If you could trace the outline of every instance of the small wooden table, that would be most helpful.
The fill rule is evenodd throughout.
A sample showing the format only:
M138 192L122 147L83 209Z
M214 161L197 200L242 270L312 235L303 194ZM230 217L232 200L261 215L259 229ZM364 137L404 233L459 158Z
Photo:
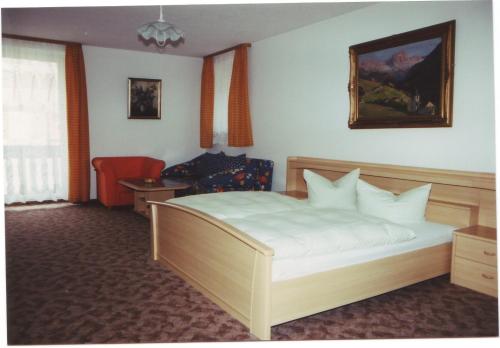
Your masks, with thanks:
M126 180L119 180L118 182L122 185L134 190L134 211L150 219L150 206L146 201L163 201L175 197L175 190L185 189L190 187L191 185L167 179L161 179L153 183L145 183L143 179L130 179Z

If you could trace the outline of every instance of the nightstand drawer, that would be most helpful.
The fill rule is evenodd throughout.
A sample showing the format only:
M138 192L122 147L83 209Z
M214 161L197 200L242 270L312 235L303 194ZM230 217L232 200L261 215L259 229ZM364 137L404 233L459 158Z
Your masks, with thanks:
M453 279L455 284L463 286L492 296L497 296L497 268L472 261L456 257L455 259Z
M488 242L481 240L460 236L457 236L455 249L456 255L464 258L480 262L488 265L495 266L497 265L497 256L496 243L492 242Z

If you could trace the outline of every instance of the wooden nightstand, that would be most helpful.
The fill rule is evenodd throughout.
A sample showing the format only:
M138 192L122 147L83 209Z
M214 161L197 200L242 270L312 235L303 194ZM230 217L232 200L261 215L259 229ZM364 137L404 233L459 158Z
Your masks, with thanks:
M497 258L496 229L483 226L470 226L472 227L463 228L456 230L453 237L453 249L451 273L451 283L469 288L473 290L493 296L498 297L497 288Z

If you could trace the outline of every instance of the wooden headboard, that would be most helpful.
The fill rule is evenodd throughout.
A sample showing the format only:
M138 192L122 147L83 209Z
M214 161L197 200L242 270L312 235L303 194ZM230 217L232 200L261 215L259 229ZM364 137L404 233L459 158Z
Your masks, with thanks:
M434 169L344 161L303 157L289 157L287 163L287 176L286 189L298 197L307 197L307 191L306 184L303 178L303 170L308 169L332 180L336 179L357 168L361 169L361 178L366 181L381 188L397 194L427 183L432 183L432 188L426 214L426 218L431 221L464 227L478 224L496 228L495 174Z

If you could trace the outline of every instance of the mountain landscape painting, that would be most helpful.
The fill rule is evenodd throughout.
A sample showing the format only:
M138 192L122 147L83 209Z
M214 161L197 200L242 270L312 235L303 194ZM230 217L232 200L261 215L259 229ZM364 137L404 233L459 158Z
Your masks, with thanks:
M350 108L348 126L352 129L442 127L452 127L455 32L456 20L438 24L349 46L350 71L348 84Z
M433 116L439 113L441 80L442 44L442 39L439 37L358 55L358 86L359 116L365 118L397 118L412 115Z

